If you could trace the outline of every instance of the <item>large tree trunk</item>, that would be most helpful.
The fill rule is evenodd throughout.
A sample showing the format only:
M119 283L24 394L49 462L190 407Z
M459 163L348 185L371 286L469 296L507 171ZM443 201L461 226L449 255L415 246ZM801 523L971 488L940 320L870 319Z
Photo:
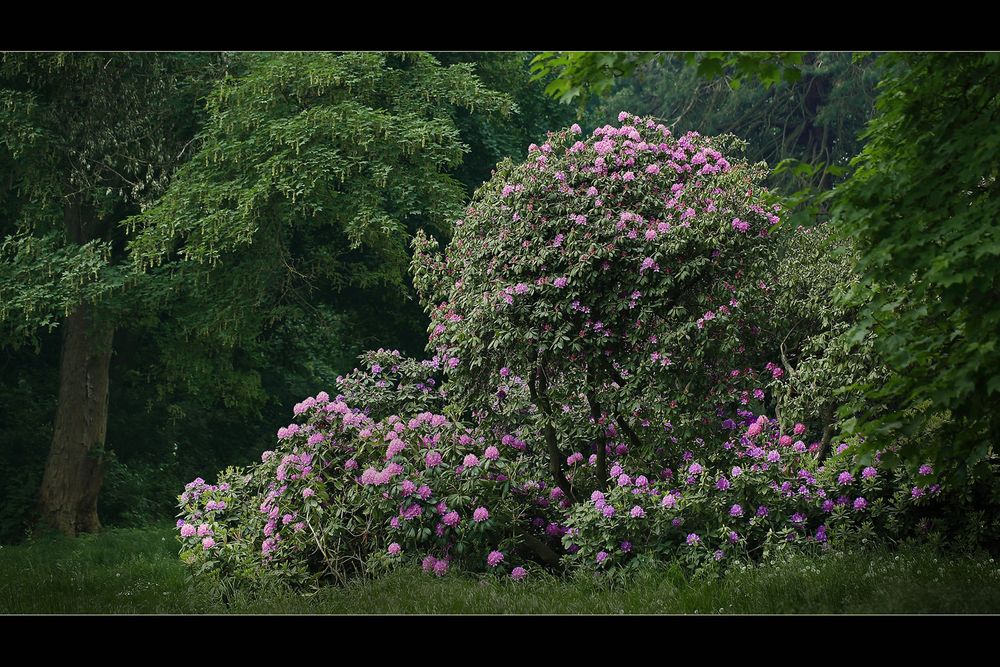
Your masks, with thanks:
M41 521L72 537L80 532L95 532L101 527L97 512L97 498L103 479L103 453L107 426L110 364L114 330L112 326L97 321L90 306L81 303L64 321L61 352L58 401L52 443L42 481L39 500ZM85 223L78 204L66 207L67 235L80 244L94 237L94 227Z
M94 532L101 528L97 512L97 498L103 479L103 450L107 426L109 374L113 328L96 326L87 307L82 305L65 320L60 365L60 383L53 439L41 486L40 507L42 521L70 537L80 532Z

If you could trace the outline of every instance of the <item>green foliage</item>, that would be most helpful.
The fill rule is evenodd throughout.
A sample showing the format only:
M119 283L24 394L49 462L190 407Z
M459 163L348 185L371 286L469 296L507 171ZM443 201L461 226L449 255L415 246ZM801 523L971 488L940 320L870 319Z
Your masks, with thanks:
M518 52L486 52L464 53L449 52L434 54L443 64L468 63L474 66L476 75L489 89L502 91L511 97L515 105L509 115L475 113L458 109L456 120L463 142L469 145L469 151L462 163L455 171L455 177L464 184L468 196L491 177L494 167L505 158L520 158L528 144L542 140L549 128L563 126L572 122L573 111L571 107L561 104L546 94L544 81L531 80L527 75L528 66L533 54Z
M853 239L860 257L857 266L863 280L851 296L861 312L854 336L875 335L875 349L893 373L884 387L869 387L866 403L855 406L858 430L866 434L872 448L919 431L935 416L946 415L955 425L944 440L909 439L899 454L911 460L958 460L971 467L995 447L1000 425L1000 347L997 342L1000 314L996 296L1000 278L998 220L1000 216L1000 191L997 186L1000 150L1000 132L996 121L1000 106L1000 58L995 54L893 54L884 58L892 74L882 83L875 116L866 133L867 144L856 162L856 174L838 191L836 213L839 226ZM887 405L889 414L873 414L875 406Z
M555 76L546 86L546 93L566 103L578 97L582 106L590 95L604 95L610 91L616 77L629 76L640 66L665 57L663 52L544 52L532 59L532 70L535 80ZM804 53L800 52L687 52L679 55L688 65L695 66L698 76L710 79L730 74L729 86L738 88L746 78L756 78L767 88L783 81L793 83L801 77L800 68Z
M287 245L282 230L293 229L312 238L317 256L308 257L309 268L350 283L375 284L399 283L400 256L405 256L406 224L418 216L422 223L442 229L462 198L460 187L446 170L460 163L464 150L450 114L452 106L484 110L510 110L509 100L484 88L465 64L443 68L429 55L342 54L286 54L249 57L246 75L225 81L208 101L209 118L197 156L181 171L172 190L154 207L128 224L140 230L130 245L135 262L149 267L173 254L203 262L217 262L225 252L254 243L267 242L275 256ZM386 268L352 276L344 254L364 244Z
M23 538L37 506L37 492L41 482L45 458L38 455L50 446L57 393L58 363L58 336L42 333L39 337L39 346L42 353L37 358L33 349L0 348L0 474L5 482L0 485L0 504L3 508L0 518L0 544L10 543Z
M182 162L198 116L196 101L216 74L220 59L212 54L5 54L0 57L0 220L0 343L37 342L36 331L51 330L80 303L116 301L131 279L120 267L122 236L114 226L125 215L147 204L162 193L175 167ZM80 225L70 222L74 211L79 213Z
M162 507L136 497L138 488L191 479L198 470L250 460L266 447L266 430L294 399L331 385L363 349L386 345L417 353L423 348L426 322L406 275L409 235L419 225L447 234L450 218L465 197L460 166L476 136L471 128L492 126L501 152L521 125L508 98L485 88L468 63L444 67L427 54L176 54L5 54L0 65L0 342L6 349L31 344L39 356L18 355L16 379L30 378L26 394L0 395L0 412L30 415L20 446L0 452L0 462L26 479L4 540L21 535L47 442L54 408L58 339L47 334L81 302L92 303L116 327L107 444L115 455L101 507L110 521L135 522L138 512L162 513ZM65 231L66 197L77 199L92 239L73 238ZM517 71L529 109L557 106L528 83L522 66ZM497 57L496 80L515 79L512 56ZM33 394L40 410L19 412ZM20 448L39 459L25 469ZM477 161L477 174L490 168L486 157Z
M170 190L153 206L126 223L135 233L129 244L133 264L147 268L184 258L207 268L199 271L180 261L191 276L173 314L182 331L168 331L163 342L215 338L218 347L259 349L260 336L270 331L303 331L334 322L356 348L342 350L340 359L352 357L366 338L360 334L375 302L384 302L387 311L406 313L408 238L418 224L445 231L464 194L451 173L466 151L452 118L456 107L487 112L510 110L509 100L484 88L464 63L444 68L427 54L393 55L372 53L324 54L245 55L245 74L225 80L208 100L209 116L193 159L178 173ZM375 330L391 332L391 319ZM225 270L210 270L217 263Z
M279 429L277 448L263 453L260 463L245 469L226 469L213 486L199 478L188 484L180 498L181 557L196 576L218 587L286 585L297 587L331 581L340 583L381 574L407 559L426 556L439 575L459 561L467 569L484 569L490 548L502 548L512 561L531 495L520 492L520 481L536 474L529 457L509 449L487 448L484 437L433 411L441 406L444 395L432 364L403 358L399 353L381 350L364 355L365 367L337 380L340 396L332 401L324 391L294 407L302 422Z
M853 269L858 257L851 243L837 234L830 222L813 227L782 228L778 256L765 278L771 286L769 307L763 310L762 336L770 342L770 352L779 360L785 376L771 382L776 415L785 429L795 422L806 423L821 435L825 456L835 433L839 432L838 410L841 406L861 399L864 394L856 389L844 390L862 383L879 384L888 372L873 351L874 337L870 335L857 340L848 334L856 320L857 309L844 304L843 295L855 288L859 280Z
M525 441L545 439L535 449L567 496L589 493L588 484L606 484L606 467L594 479L563 480L561 470L572 451L603 450L594 420L618 424L639 456L651 456L664 437L660 427L667 420L701 419L719 380L754 343L748 314L763 292L751 278L769 258L769 229L779 218L761 205L763 168L733 157L740 144L731 138L710 139L693 133L675 139L663 125L622 112L622 128L605 126L588 139L577 126L550 134L544 145L530 147L527 163L504 162L474 198L443 257L435 252L435 243L418 235L413 277L431 318L430 350L453 363L447 370L450 409L457 415L472 414L509 434L522 427Z
M824 194L847 174L849 160L859 152L861 144L857 136L873 113L879 69L870 58L856 59L849 53L806 53L797 69L802 76L796 81L767 86L752 82L735 88L729 85L734 79L706 78L681 55L662 55L638 67L630 76L618 78L602 98L591 101L586 116L597 125L611 119L623 108L661 118L675 132L695 130L708 135L732 133L746 140L748 159L773 165L768 184L782 193L782 203L793 212L785 219L795 224L813 225L815 218L824 218L828 207Z

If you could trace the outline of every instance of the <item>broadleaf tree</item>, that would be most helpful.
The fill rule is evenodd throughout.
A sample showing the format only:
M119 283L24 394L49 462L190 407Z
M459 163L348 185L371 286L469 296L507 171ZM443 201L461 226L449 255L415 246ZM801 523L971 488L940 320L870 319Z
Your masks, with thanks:
M228 385L248 398L260 394L260 377L224 360L253 348L261 333L289 322L323 324L362 313L366 297L383 292L405 302L408 234L418 224L442 231L464 196L462 187L450 174L466 151L453 122L457 107L487 112L512 110L510 100L485 88L466 65L444 66L427 54L124 54L6 55L3 60L0 162L6 175L0 277L4 342L22 344L43 327L62 327L64 337L56 427L41 494L42 520L69 534L100 528L96 505L107 457L104 451L108 410L108 378L116 329L140 325L160 333L156 342L166 380L207 382L221 370L243 373Z

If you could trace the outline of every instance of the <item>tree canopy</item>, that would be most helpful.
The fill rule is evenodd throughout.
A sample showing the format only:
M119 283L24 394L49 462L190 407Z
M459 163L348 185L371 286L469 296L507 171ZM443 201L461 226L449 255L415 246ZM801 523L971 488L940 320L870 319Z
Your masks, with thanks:
M935 53L886 55L892 73L881 85L876 114L865 133L865 147L855 161L856 172L836 193L836 224L858 244L861 284L853 295L863 308L855 333L858 338L870 331L876 333L876 350L893 372L886 386L872 388L867 397L872 404L886 404L893 409L877 418L869 408L857 416L857 428L879 443L895 433L912 434L943 412L955 423L945 439L909 443L904 455L979 462L995 443L1000 421L1000 347L996 338L1000 327L1000 267L1000 189L997 184L1000 159L1000 54Z

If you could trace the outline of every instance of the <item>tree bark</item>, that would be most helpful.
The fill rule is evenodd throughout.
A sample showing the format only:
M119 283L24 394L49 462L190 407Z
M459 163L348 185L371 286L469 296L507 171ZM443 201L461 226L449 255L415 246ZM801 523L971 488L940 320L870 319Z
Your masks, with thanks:
M547 394L548 382L541 362L537 358L537 351L532 357L532 373L528 385L530 397L541 413L543 430L549 461L549 470L556 484L571 502L576 503L577 499L573 489L562 470L562 463L563 455L559 449L557 437L553 422L552 408Z
M587 374L587 397L592 417L595 423L595 427L598 431L597 450L597 467L598 489L606 492L608 483L607 448L607 439L603 426L600 422L602 413L596 394L597 375L592 366L588 365Z
M112 326L98 322L91 307L81 303L64 321L60 362L59 388L53 438L42 481L39 498L40 520L67 535L74 536L80 532L95 532L102 528L97 513L97 500L103 479L103 454L108 418L109 374L114 330ZM92 227L83 222L79 205L67 206L66 221L68 237L78 242L85 242L91 235Z
M819 456L820 461L824 461L830 451L830 447L833 434L835 421L834 418L834 409L832 404L827 403L823 405L820 411L821 418L824 425Z
M109 376L113 328L96 326L87 306L82 305L65 320L60 363L60 383L53 439L41 486L40 505L42 521L71 537L80 532L96 532L101 527L97 512L97 498L103 479L103 449L107 427Z

